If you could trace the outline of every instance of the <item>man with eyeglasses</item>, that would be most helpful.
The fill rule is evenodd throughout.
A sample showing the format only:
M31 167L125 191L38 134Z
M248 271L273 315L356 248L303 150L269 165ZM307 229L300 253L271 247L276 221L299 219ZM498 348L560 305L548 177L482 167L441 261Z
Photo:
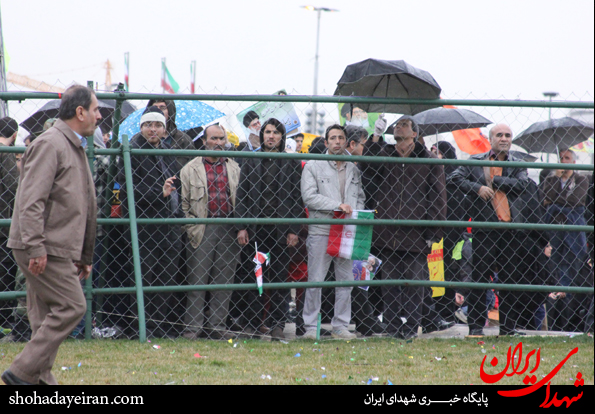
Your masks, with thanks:
M527 169L518 167L461 166L447 178L448 183L459 187L469 198L471 205L469 214L473 221L502 223L521 222L525 221L522 211L525 196L529 190L530 184ZM535 242L520 230L478 228L473 228L473 265L472 278L474 282L487 283L496 275L499 283L518 283L529 275ZM499 124L490 129L489 136L492 149L488 152L471 156L470 160L489 160L505 162L523 162L510 151L513 135L510 127L504 124ZM500 291L499 310L500 335L525 335L516 329L521 314L516 293L511 291ZM466 299L469 309L468 322L470 336L482 336L487 314L485 290L472 289Z

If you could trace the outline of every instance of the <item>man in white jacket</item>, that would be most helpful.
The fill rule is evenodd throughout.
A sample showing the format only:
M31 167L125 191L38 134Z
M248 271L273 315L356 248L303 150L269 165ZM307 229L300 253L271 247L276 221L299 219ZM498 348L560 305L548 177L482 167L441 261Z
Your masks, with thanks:
M310 218L333 218L333 210L341 210L347 214L364 208L365 197L362 186L360 171L353 162L322 160L312 160L307 162L302 173L301 188L303 201L308 209ZM308 280L312 282L323 282L332 260L334 264L336 281L353 281L352 260L328 256L326 252L329 237L330 225L310 225L307 242L308 256ZM333 338L354 339L356 335L348 331L351 315L351 287L335 288L335 297L334 316L331 322ZM316 339L317 316L320 311L321 299L321 288L306 289L303 315L305 331L303 338ZM325 132L325 144L330 155L345 155L346 135L344 127L337 125L332 125Z

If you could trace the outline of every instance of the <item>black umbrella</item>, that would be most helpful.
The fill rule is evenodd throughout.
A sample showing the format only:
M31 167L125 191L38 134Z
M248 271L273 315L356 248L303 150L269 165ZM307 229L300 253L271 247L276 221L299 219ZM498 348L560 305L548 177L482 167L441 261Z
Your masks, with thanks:
M537 152L558 154L560 149L567 149L580 143L587 140L594 132L594 128L583 122L573 118L567 117L534 123L511 142L525 149L530 153L535 153Z
M464 129L485 127L493 122L490 120L472 111L464 109L439 107L421 112L412 117L418 126L420 136L432 135ZM396 121L388 127L386 134L393 134Z
M368 59L363 61L347 66L339 82L334 95L339 96L350 96L392 98L431 99L439 99L441 88L428 72L414 67L401 60L390 61L374 59ZM368 112L383 112L403 114L415 114L430 108L436 107L438 105L383 104L358 104L357 106Z
M134 112L138 109L128 101L123 101L122 106L120 120L120 124L128 116ZM98 124L104 132L110 132L113 128L113 115L108 117L104 117ZM115 114L116 99L102 99L98 102L104 103L109 106L113 108Z
M20 126L24 128L34 135L37 135L43 132L43 124L49 119L58 117L59 108L61 103L61 99L56 99L48 102L32 115L24 121L20 123ZM104 119L112 117L115 108L100 101L99 102L99 109L101 114Z

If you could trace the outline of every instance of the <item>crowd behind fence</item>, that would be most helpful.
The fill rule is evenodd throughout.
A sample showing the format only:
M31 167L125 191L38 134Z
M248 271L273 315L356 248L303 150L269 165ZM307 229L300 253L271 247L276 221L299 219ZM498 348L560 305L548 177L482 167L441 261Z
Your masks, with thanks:
M593 331L593 164L572 164L578 151L568 151L569 163L563 160L564 150L555 156L559 163L529 163L521 151L509 152L505 162L487 157L463 159L455 144L437 136L413 145L405 159L395 148L393 137L374 133L374 126L355 122L345 130L334 128L310 142L307 153L295 152L308 140L287 140L285 127L237 108L233 114L242 113L248 141L236 146L228 128L211 127L206 131L180 131L175 124L176 109L170 95L98 94L99 99L116 99L111 124L97 138L89 137L87 151L98 195L98 229L92 278L84 284L88 305L87 315L72 335L81 338L123 338L172 337L226 339L239 336L289 339L294 334L310 338L321 323L331 323L333 336L346 339L357 335L390 335L411 339L421 326L423 333L446 329L457 323L467 323L471 334L481 334L484 326L499 324L501 334L522 334L524 330ZM6 340L28 340L24 279L6 246L18 174L16 159L25 148L0 146L2 165L0 235L0 327ZM326 254L331 224L357 225L373 225L372 243L365 259L332 258ZM160 139L151 144L151 125L132 136L119 137L123 100L148 100L167 120ZM366 102L365 98L271 96L183 95L174 99L224 103L227 110L239 102L317 102L330 105ZM593 109L593 102L557 102L442 100L439 104L506 109L508 118L514 116L514 110ZM375 219L334 219L332 210L345 210L345 203L354 210L375 212ZM6 101L56 98L56 94L1 93ZM260 252L268 255L260 260L264 281L262 294L257 287L255 272ZM333 153L334 132L343 131L342 151ZM501 205L492 202L504 194L508 219L500 217ZM515 119L494 119L494 124L520 122ZM489 198L480 196L483 186L490 188ZM282 132L280 141L275 141L275 132Z

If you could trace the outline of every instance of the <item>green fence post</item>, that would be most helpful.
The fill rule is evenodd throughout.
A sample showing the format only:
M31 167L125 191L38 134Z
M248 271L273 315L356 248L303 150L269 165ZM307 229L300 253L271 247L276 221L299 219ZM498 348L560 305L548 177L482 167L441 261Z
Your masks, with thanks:
M127 135L122 135L123 154L127 196L130 225L131 240L135 280L136 292L138 308L139 334L140 343L146 341L146 330L143 289L142 276L139 253L138 230L134 197L134 190L132 177L131 164L130 146Z
M94 273L92 269L90 276L84 281L85 289L85 296L87 304L87 308L85 316L85 339L91 339L92 335L93 299L93 293L92 293ZM85 138L87 141L86 150L91 176L94 177L94 135ZM88 81L87 86L91 89L93 89L93 81ZM91 265L93 268L93 257Z

